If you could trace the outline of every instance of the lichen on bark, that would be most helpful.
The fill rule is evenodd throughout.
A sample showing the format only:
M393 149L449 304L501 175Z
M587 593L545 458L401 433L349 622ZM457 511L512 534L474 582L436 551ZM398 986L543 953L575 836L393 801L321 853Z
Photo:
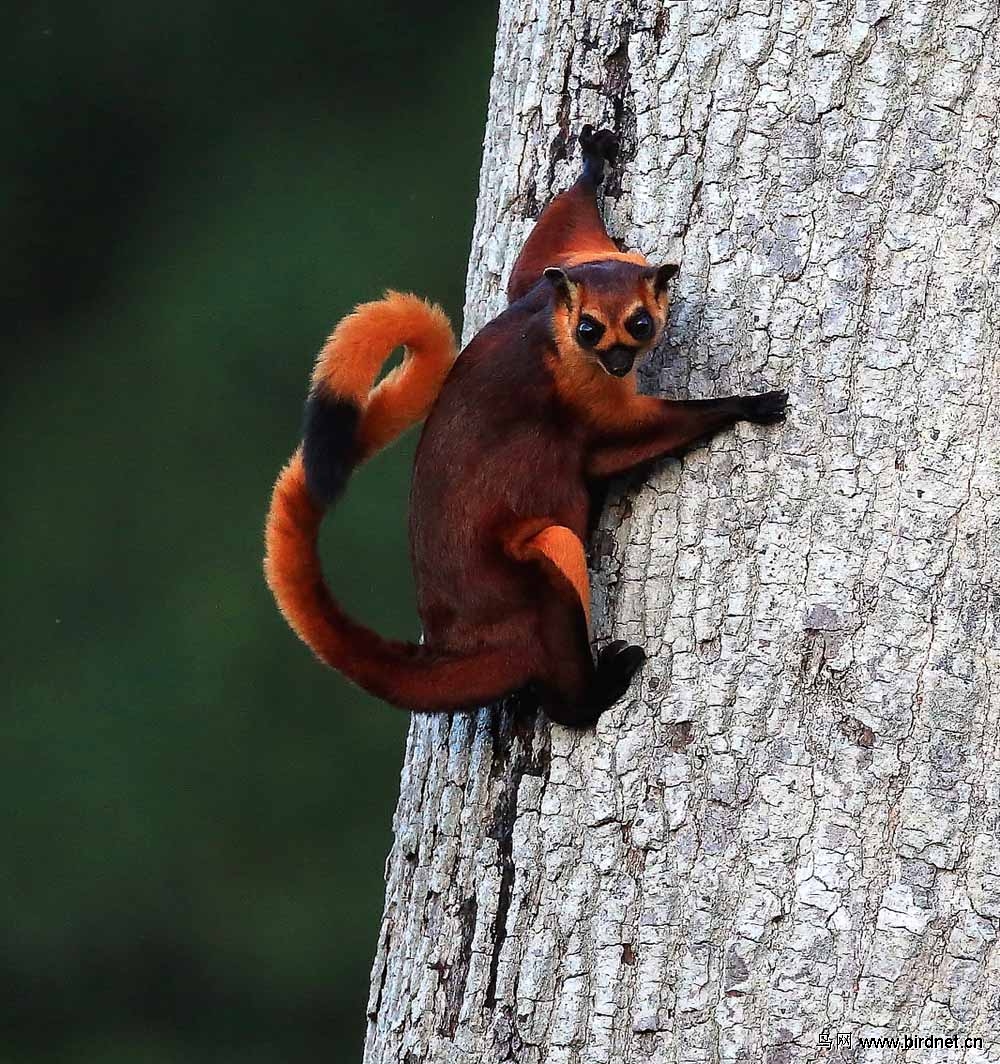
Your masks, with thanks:
M626 146L605 205L612 231L653 259L681 261L668 341L649 366L644 385L663 394L702 396L788 387L793 410L780 429L744 426L614 492L594 545L593 582L598 633L643 643L650 659L629 697L583 734L502 706L463 716L414 718L407 744L368 1019L367 1064L519 1061L528 1064L825 1059L821 1031L852 1035L854 1061L895 1059L899 1051L859 1047L859 1036L908 1034L979 1035L984 1045L920 1059L1000 1060L1000 542L1000 441L998 403L1000 149L997 0L601 3L590 0L503 0L468 285L466 338L500 309L509 268L541 204L570 181L578 161L574 133L585 120L614 125Z

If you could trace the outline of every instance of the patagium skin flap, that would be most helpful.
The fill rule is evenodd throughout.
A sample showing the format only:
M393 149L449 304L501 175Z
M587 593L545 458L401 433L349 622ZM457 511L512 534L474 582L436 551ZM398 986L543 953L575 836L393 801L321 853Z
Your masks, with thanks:
M408 711L462 711L532 686L553 721L586 728L622 696L645 659L643 648L615 640L594 657L590 641L590 596L584 542L601 480L661 456L676 454L743 419L765 425L785 419L786 392L699 400L674 400L638 395L635 369L663 336L676 264L653 266L639 253L620 252L606 231L595 197L608 165L617 162L618 143L614 133L585 126L577 137L582 163L580 178L546 206L514 265L507 289L510 305L474 337L457 361L454 334L442 310L412 295L390 292L381 300L361 305L338 325L317 358L305 413L303 441L276 481L267 521L265 570L269 584L290 625L319 658L373 694ZM411 495L410 540L423 642L389 641L347 616L328 589L318 557L317 534L326 509L338 499L355 467L425 418L415 462ZM397 346L405 350L402 364L375 385L382 364Z

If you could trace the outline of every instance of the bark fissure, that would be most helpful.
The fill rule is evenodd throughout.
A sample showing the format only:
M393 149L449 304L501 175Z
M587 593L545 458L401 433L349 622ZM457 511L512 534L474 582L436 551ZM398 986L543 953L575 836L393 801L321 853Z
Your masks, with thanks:
M439 962L438 970L442 974L446 999L440 1031L448 1037L453 1037L458 1026L461 1008L464 999L478 914L478 904L474 894L463 902L459 909L458 915L461 928L461 937L457 956L453 965L447 965Z

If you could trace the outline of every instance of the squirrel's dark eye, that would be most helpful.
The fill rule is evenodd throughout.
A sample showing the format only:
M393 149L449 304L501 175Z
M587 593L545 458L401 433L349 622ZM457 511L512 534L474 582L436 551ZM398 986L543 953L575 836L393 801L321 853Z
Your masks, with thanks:
M594 346L600 339L604 332L604 326L588 316L582 315L577 326L576 333L578 341L585 347Z
M626 323L626 327L633 338L641 342L650 339L653 334L654 328L654 322L650 315L644 311L639 311Z

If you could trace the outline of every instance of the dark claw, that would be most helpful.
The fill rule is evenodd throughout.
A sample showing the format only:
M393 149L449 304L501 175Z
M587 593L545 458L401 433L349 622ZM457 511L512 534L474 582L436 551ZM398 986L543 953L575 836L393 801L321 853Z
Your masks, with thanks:
M743 411L743 419L753 423L766 425L784 422L787 413L788 393L782 390L763 393L759 395L742 397Z
M614 164L619 154L619 140L615 133L607 129L595 130L591 124L582 126L578 139L583 156L584 170L598 185L603 179L605 162Z
M633 677L646 659L644 650L623 640L614 640L597 653L596 676L592 687L580 704L569 706L559 703L545 707L552 721L577 729L585 729L593 726L604 712L625 694Z
M630 645L626 640L614 640L606 645L598 653L597 658L598 670L604 661L609 661Z
M617 135L609 129L603 129L595 131L593 125L587 124L581 129L578 139L585 156L596 156L613 164L616 160L619 149L619 141Z
M598 700L606 707L613 705L626 693L633 677L647 659L643 648L619 640L611 643L599 653L596 679Z

